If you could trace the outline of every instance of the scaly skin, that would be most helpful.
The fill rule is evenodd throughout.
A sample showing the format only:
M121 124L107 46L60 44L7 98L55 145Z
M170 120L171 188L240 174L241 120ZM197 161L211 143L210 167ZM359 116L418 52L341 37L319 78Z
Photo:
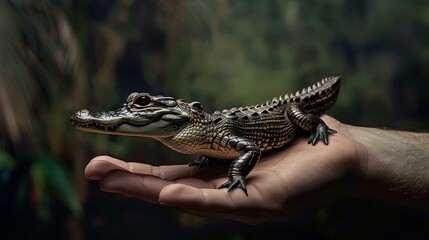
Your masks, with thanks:
M71 117L72 124L79 129L84 131L120 135L150 137L160 141L172 149L185 154L201 154L200 158L191 162L190 166L196 165L202 167L210 164L215 159L234 159L228 172L229 180L219 188L228 188L228 191L238 187L243 189L247 195L245 178L260 158L261 153L284 146L296 138L301 129L310 134L308 143L314 145L320 140L328 145L328 136L337 132L329 127L319 118L325 111L335 103L340 89L340 77L328 77L312 86L292 94L287 94L270 100L263 104L244 107L227 109L209 114L205 112L199 102L189 103L169 97L159 96L152 96L146 93L132 93L127 99L122 108L112 111L96 113L92 113L85 109L78 112Z

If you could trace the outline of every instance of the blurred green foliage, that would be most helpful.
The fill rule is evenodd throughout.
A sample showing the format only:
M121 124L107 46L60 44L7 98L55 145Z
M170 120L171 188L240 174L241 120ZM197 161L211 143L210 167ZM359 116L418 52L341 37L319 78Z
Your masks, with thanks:
M144 61L145 81L154 86L163 86L163 94L168 94L188 99L198 99L210 110L238 105L260 102L273 96L304 87L327 75L344 75L343 91L333 112L335 116L342 115L342 119L351 123L394 127L410 125L414 128L425 128L425 122L417 120L428 101L428 82L423 80L428 73L424 65L427 61L427 54L423 54L428 48L427 34L428 24L425 13L427 8L425 3L394 1L387 3L383 1L290 1L187 1L179 2L161 1L161 12L164 17L161 26L167 37L166 44L167 58L162 61L152 61L155 57L142 52L142 58L152 59ZM159 75L154 75L153 69L164 69ZM406 93L398 85L410 88ZM409 113L410 107L415 111Z
M48 197L52 192L59 194L74 215L78 216L81 210L73 184L66 176L66 172L59 166L61 158L68 154L66 146L71 144L75 141L67 134L68 126L64 125L64 115L69 115L71 110L70 101L79 102L84 98L77 99L73 94L84 92L82 86L87 83L81 72L77 46L71 29L64 14L48 2L42 1L34 3L24 1L0 2L1 22L0 67L1 117L1 135L3 155L14 160L13 168L1 168L4 182L15 189L9 189L16 193L9 196L12 203L15 198L26 198L35 197L34 202L40 210L42 219L47 219L49 206ZM22 206L13 204L14 210L18 211ZM18 199L17 203L23 203L24 199ZM25 183L26 179L31 179L31 183ZM37 193L31 197L32 189Z
M338 102L329 113L345 123L422 130L427 130L429 99L429 2L420 1L346 0L311 1L307 0L231 1L175 0L47 1L8 0L0 2L0 190L1 224L9 227L4 234L18 232L20 237L29 237L34 232L36 238L56 238L70 234L75 238L97 238L142 235L139 231L142 225L148 226L147 235L154 237L190 237L189 228L200 237L238 239L267 236L284 228L275 224L263 227L257 232L238 224L204 220L184 214L165 225L166 219L174 219L168 211L128 199L118 199L110 195L99 195L97 187L84 180L83 169L88 160L96 154L107 154L134 161L142 161L154 164L171 164L185 161L190 158L178 154L151 140L90 134L75 131L69 124L69 116L78 109L104 110L118 106L130 92L139 91L172 96L190 101L200 100L207 111L257 103L285 93L293 92L329 75L343 75L343 86ZM357 229L388 222L391 226L405 226L404 234L423 232L410 216L387 209L383 211L376 204L363 207L346 203L285 223L291 236L322 236L332 238L344 238ZM370 216L372 220L353 221L353 217ZM210 230L210 226L225 228L223 232ZM377 229L373 236L383 235L383 230ZM385 214L387 218L377 218L375 214ZM144 217L134 216L135 212L141 212ZM410 224L400 220L404 215ZM300 225L313 229L307 232ZM364 231L358 236L369 236ZM47 229L35 231L41 226ZM16 231L23 228L30 231Z
M65 202L72 212L77 216L79 216L82 210L77 198L75 191L70 182L70 179L65 172L58 164L56 160L46 155L41 155L36 157L36 158L31 169L31 173L35 190L40 207L40 214L43 219L47 219L50 215L49 198L50 190L57 194L60 199Z

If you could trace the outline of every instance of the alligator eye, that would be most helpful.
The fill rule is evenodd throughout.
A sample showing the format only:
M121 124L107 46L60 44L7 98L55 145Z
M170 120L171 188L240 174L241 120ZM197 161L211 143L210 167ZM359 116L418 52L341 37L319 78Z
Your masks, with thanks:
M151 102L151 98L147 96L142 96L138 98L134 101L134 105L136 105L138 107L144 107L150 104Z

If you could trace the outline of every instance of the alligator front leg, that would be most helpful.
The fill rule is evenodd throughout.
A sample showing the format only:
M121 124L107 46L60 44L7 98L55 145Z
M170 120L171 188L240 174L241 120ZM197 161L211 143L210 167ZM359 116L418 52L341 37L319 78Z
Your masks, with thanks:
M254 143L247 139L238 137L230 137L228 144L234 149L242 154L232 162L229 169L228 174L229 180L220 186L219 188L228 188L228 192L237 187L243 189L247 196L247 190L245 182L245 178L253 168L259 159L261 154L259 147Z
M308 143L314 145L321 139L327 146L329 142L328 136L338 132L328 127L324 121L320 119L317 115L311 113L307 113L302 110L298 105L292 105L287 109L286 113L289 119L295 124L311 134L309 138Z
M202 155L197 159L192 161L187 165L190 166L197 166L201 168L202 167L209 166L213 164L214 159L203 155Z

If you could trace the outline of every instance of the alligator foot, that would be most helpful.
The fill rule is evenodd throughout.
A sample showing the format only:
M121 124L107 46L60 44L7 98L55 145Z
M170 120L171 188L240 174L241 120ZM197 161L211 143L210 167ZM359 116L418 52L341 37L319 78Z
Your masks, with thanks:
M200 168L205 166L209 166L213 163L213 159L205 156L201 156L197 159L192 161L187 165L190 166L196 166L200 167Z
M230 176L228 181L222 184L219 188L219 189L223 188L227 188L228 190L228 192L235 188L242 188L246 195L248 195L244 177L239 175L237 176Z
M309 144L311 143L313 146L320 140L322 140L327 146L329 142L328 138L328 135L333 134L338 132L330 128L322 121L321 121L317 126L314 131L311 135L308 141L308 145Z

